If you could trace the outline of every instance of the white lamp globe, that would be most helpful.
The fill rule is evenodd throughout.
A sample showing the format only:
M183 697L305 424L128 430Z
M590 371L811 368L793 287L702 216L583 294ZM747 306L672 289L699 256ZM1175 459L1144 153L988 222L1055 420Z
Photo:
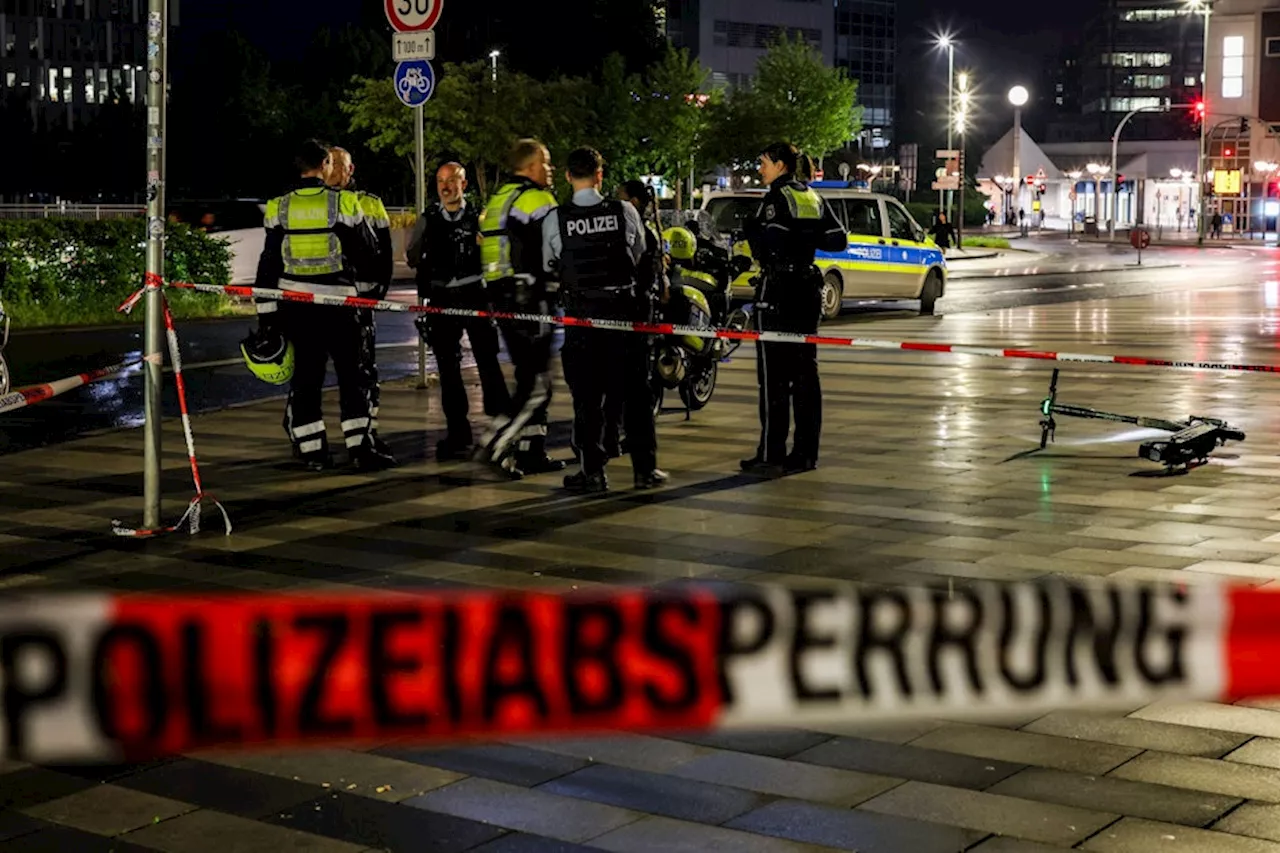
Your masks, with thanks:
M1008 96L1010 103L1016 107L1020 107L1026 104L1029 98L1028 90L1022 86L1015 86L1009 91Z

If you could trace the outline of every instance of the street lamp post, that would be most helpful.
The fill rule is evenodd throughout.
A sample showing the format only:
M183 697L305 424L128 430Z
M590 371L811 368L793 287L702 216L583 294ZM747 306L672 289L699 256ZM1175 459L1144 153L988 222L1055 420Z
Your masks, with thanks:
M965 159L967 114L969 94L968 84L969 78L967 73L961 72L958 79L960 106L959 112L955 115L955 127L960 136L959 179L959 201L957 215L951 223L955 229L957 248L962 245L963 220L965 209Z
M1118 141L1125 125L1138 113L1148 111L1162 111L1194 106L1191 104L1173 104L1166 106L1144 106L1129 111L1118 124L1113 134L1112 139L1110 166L1114 174L1118 176ZM1118 201L1119 187L1114 185L1111 203L1111 216L1108 229L1109 240L1114 241L1115 235L1115 226L1118 219Z
M953 145L954 99L955 90L954 83L954 62L955 42L948 33L938 37L936 44L948 52L948 80L947 117L946 121L947 129L947 150L951 150ZM950 216L950 204L943 200L949 197L949 191L939 190L939 209L946 211Z
M1022 211L1021 198L1023 181L1021 173L1020 152L1021 122L1021 109L1027 102L1029 98L1028 90L1024 86L1019 85L1011 88L1008 94L1008 100L1014 107L1013 144L1013 178L1019 211ZM1022 224L1020 215L1018 221L1021 230Z
M1074 220L1076 209L1076 188L1082 173L1080 170L1073 170L1066 173L1066 176L1072 180L1072 186L1070 192L1071 207L1069 219L1069 234L1074 234Z
M1101 196L1101 186L1102 178L1108 174L1111 170L1110 166L1096 163L1089 163L1086 167L1087 172L1094 177L1095 187L1094 193L1095 233L1096 235L1098 222L1100 221L1102 211Z

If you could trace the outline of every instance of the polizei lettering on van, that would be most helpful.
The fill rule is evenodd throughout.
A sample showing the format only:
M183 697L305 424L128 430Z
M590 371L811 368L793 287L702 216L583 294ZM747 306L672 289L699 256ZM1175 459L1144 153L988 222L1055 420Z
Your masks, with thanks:
M569 219L566 224L566 230L569 236L584 236L609 232L615 232L619 230L619 218L614 214L577 219Z
M720 669L724 725L742 725L768 717L798 725L807 720L892 718L896 714L1049 709L1055 707L1122 707L1164 696L1212 695L1222 687L1222 607L1218 595L1195 588L1101 586L1062 581L1027 585L973 585L953 589L865 589L840 584L810 589L772 588L722 601Z

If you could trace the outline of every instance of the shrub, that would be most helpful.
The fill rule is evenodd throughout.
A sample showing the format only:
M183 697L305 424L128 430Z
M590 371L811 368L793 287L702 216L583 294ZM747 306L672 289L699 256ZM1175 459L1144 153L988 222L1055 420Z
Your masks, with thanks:
M984 236L978 236L970 237L966 236L962 238L962 245L966 247L970 247L996 249L1010 249L1011 245L1008 239L1000 237Z
M126 298L142 286L146 267L145 219L137 218L91 221L52 218L23 220L0 220L0 263L8 268L0 298L18 326L98 323L129 319L114 310ZM166 276L173 279L227 284L231 277L231 251L223 241L179 223L167 225L165 247ZM234 311L230 300L221 297L170 291L167 295L176 316L215 316Z

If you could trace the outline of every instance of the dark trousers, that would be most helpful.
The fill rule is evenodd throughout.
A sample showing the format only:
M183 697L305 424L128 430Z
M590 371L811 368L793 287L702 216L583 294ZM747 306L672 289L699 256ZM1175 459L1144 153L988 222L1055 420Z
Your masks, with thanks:
M322 394L328 360L332 358L338 382L341 422L345 445L353 453L370 441L372 426L372 392L364 365L365 337L369 327L354 309L282 302L279 306L277 320L284 335L293 343L295 351L295 368L286 409L284 425L296 449L305 456L327 453L328 445L322 411Z
M360 364L362 380L369 394L370 410L370 433L376 436L378 425L378 416L380 404L380 388L376 349L376 314L370 309L355 309L361 328L361 341Z
M547 431L547 411L552 399L551 362L554 334L552 325L515 321L501 321L499 327L514 367L515 387L505 412L495 418L485 441L491 461L499 461L512 454L516 455L517 466L524 459L537 460L545 456L545 442ZM548 313L546 304L521 309L533 313Z
M573 444L583 470L587 475L604 471L608 458L605 444L611 408L621 404L629 454L636 473L646 473L656 468L656 435L649 382L648 337L643 335L594 329L567 328L562 353L565 377L573 396L574 416Z
M822 399L817 357L817 345L809 344L761 342L757 344L757 371L760 390L759 411L762 430L757 456L770 464L782 464L787 455L786 446L793 407L796 421L792 455L800 460L817 463L822 419ZM759 322L761 330L796 332L813 335L816 331L818 309L815 304L813 321L781 318L772 311L759 311Z
M447 426L447 441L457 447L470 446L473 436L469 416L470 404L462 375L462 355L461 341L464 331L469 339L480 378L484 411L491 418L506 414L510 407L510 397L499 361L499 343L497 330L490 319L429 315L427 340L435 355L440 378L441 400ZM432 306L482 309L480 303L464 304L433 298Z

